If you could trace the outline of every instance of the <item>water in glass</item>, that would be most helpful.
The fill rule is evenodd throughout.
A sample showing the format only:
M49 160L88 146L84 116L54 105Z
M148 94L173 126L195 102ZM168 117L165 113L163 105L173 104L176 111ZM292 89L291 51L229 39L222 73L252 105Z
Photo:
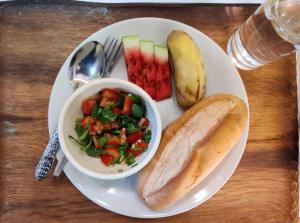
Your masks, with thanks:
M298 48L300 49L300 0L267 0L264 4L263 3L249 19L237 30L235 32L229 41L227 49L228 54L236 66L242 69L254 69L293 52Z

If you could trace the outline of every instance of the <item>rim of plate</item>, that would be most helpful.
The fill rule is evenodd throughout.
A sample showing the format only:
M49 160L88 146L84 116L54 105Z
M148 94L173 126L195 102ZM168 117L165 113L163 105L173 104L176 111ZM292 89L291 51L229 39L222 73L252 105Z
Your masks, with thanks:
M211 193L204 199L199 202L195 202L190 205L183 208L178 211L163 213L159 212L155 215L145 215L147 216L134 215L124 211L115 209L110 206L105 204L105 202L101 202L92 196L81 187L79 187L73 179L66 172L66 175L75 187L86 197L98 205L108 210L125 216L139 218L143 218L147 219L168 217L180 214L190 210L202 204L208 200L220 190L231 177L235 171L239 163L244 152L248 137L249 131L249 124L250 118L248 97L243 82L237 69L231 62L229 58L222 48L208 36L199 30L191 26L178 21L164 18L156 17L142 17L138 18L133 18L116 22L107 26L106 26L92 34L86 38L80 43L74 49L66 59L58 74L60 73L63 67L68 60L73 54L83 43L89 39L93 39L97 35L102 32L106 32L107 30L112 29L116 26L123 25L130 22L138 21L155 21L164 22L181 26L192 31L197 34L202 36L224 55L224 57L236 72L238 75L235 77L238 79L242 86L243 95L246 99L243 99L247 106L248 112L248 117L246 126L244 130L241 138L245 138L244 142L242 142L242 150L238 155L237 162L232 166L232 170L227 179L222 183L218 187L215 192ZM53 88L50 97L49 106L54 99L53 92ZM49 131L50 137L52 134L52 132L49 126ZM57 77L53 86L58 82ZM50 119L48 119L48 127L50 124Z

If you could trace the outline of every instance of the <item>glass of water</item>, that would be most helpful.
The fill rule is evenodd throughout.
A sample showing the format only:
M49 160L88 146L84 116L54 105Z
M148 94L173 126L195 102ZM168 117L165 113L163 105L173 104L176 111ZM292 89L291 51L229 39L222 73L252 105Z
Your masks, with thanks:
M239 68L249 70L254 69L296 51L298 49L300 49L300 0L266 0L242 26L234 32L228 43L227 52L234 64Z

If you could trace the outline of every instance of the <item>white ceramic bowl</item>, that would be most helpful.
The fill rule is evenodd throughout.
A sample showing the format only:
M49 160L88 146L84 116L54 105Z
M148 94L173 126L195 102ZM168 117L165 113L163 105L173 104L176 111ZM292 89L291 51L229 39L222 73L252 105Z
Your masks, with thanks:
M107 78L103 79L99 79L86 84L75 91L66 102L63 107L60 115L58 127L59 138L61 147L66 157L76 169L89 176L100 179L110 180L123 178L134 174L143 168L151 159L154 155L158 147L160 141L162 129L160 116L154 101L152 99L144 90L132 83L120 79ZM80 150L80 147L69 138L69 135L76 137L76 133L74 129L75 125L75 120L83 115L81 107L82 101L87 98L96 95L102 88L116 88L131 92L142 97L145 101L147 110L146 116L150 121L150 128L152 132L151 140L147 151L135 159L137 160L138 165L131 167L124 165L118 165L107 167L101 162L100 158L89 157L85 152ZM117 172L122 166L123 172Z

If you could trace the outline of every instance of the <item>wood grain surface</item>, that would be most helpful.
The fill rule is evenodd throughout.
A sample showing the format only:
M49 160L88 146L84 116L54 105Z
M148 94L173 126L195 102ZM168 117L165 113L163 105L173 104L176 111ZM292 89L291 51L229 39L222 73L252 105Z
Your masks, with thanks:
M74 4L70 5L57 3L47 4L22 4L0 5L0 159L0 222L10 223L21 222L26 223L55 222L107 222L111 223L154 222L188 222L195 223L201 222L218 223L241 222L282 223L297 222L297 147L298 136L295 71L295 62L294 55L279 60L271 64L253 71L240 71L248 94L250 105L250 131L246 150L237 169L231 178L218 193L202 205L188 212L174 217L150 220L137 219L121 216L101 208L84 197L69 181L64 174L57 178L52 176L41 182L37 182L34 177L35 167L48 140L47 112L51 89L59 69L70 52L86 37L105 26L121 20L137 17L152 16L173 19L188 24L205 33L225 49L228 39L234 30L255 10L256 6L196 5L180 7L170 6L126 6L118 7Z

